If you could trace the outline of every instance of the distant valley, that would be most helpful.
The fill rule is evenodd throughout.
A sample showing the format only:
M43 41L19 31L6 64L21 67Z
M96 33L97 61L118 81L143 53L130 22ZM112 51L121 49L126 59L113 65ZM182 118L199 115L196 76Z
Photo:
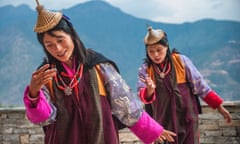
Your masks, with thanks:
M143 42L143 38L147 30L146 24L152 25L155 28L161 28L167 32L171 48L175 48L183 54L189 57L200 71L210 86L226 100L240 100L239 87L240 89L240 79L239 75L240 69L240 22L228 21L219 21L210 19L206 19L190 23L177 24L161 23L154 22L146 19L139 19L123 12L118 8L114 7L103 1L91 1L86 3L80 4L70 8L62 10L65 15L69 16L79 35L86 47L91 48L102 53L117 63L120 69L121 74L131 87L133 91L136 91L137 74L138 68L143 61L145 54L145 48ZM37 13L26 5L22 5L17 7L9 6L0 7L0 17L1 21L0 26L0 63L1 67L0 72L0 106L23 106L22 97L25 86L29 83L31 74L41 62L44 56L41 46L37 43L36 34L32 31L36 21Z

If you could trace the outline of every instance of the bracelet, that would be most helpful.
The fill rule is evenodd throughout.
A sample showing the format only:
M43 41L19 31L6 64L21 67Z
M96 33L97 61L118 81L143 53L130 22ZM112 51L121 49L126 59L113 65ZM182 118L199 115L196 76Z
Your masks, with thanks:
M32 98L34 97L31 97L28 93L28 99L31 101L37 101L39 98L39 96Z

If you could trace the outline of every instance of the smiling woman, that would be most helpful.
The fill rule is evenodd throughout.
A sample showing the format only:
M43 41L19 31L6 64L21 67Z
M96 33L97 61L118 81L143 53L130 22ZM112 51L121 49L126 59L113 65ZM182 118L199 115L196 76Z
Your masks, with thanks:
M74 44L72 40L71 36L65 33L61 30L55 31L54 30L46 34L45 35L43 38L43 44L47 51L54 57L60 61L64 62L65 63L70 67L72 68L72 60L69 58L72 57L73 50L74 48Z
M82 42L69 19L60 12L54 12L46 10L37 2L38 18L34 30L37 34L38 40L45 52L46 57L38 69L32 72L30 83L26 86L23 99L28 119L35 124L40 124L43 128L45 136L44 142L48 144L119 144L118 130L124 127L128 127L139 139L145 143L150 143L154 141L164 142L165 141L173 142L174 133L165 129L148 115L144 110L142 104L135 93L132 92L130 88L120 74L117 65L111 60L94 50L85 48ZM148 131L148 135L143 135L144 131Z

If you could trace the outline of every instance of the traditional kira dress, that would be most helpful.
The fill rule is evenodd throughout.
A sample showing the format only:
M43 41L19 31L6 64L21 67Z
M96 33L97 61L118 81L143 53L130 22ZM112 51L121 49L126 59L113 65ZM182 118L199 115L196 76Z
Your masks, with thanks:
M96 53L88 56L88 64L84 65L84 69L80 80L77 86L72 89L73 90L65 93L59 86L60 80L52 80L49 84L42 88L37 99L33 99L28 96L29 87L27 85L24 95L24 102L28 119L35 124L40 124L43 128L45 135L45 144L119 144L118 135L118 124L124 124L144 142L149 143L155 140L161 133L164 129L157 122L153 121L147 113L143 111L143 105L136 95L132 92L126 83L121 77L114 66L114 63L108 60L100 54ZM71 70L65 67L65 71L60 72L62 79L66 84L70 83L74 73L71 73ZM148 136L143 134L143 131L147 131L152 134Z
M199 97L203 99L207 104L214 108L216 108L222 103L222 99L208 86L201 75L192 63L186 56L174 53L171 57L171 60L165 62L163 66L152 64L149 66L144 62L139 69L139 76L143 77L148 75L153 79L156 85L156 88L154 93L150 99L145 97L146 91L146 85L142 81L138 80L138 93L142 101L146 104L146 108L155 120L162 124L166 129L171 130L177 133L174 144L199 144L198 116L199 111L198 106L197 98Z

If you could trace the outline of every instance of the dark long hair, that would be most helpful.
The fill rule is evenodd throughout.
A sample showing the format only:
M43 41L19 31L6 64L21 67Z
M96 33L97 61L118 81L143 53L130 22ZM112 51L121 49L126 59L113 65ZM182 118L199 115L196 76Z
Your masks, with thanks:
M43 43L43 37L45 33L46 33L52 36L55 36L53 32L59 30L61 30L65 32L70 35L74 43L74 45L73 56L80 62L84 64L86 63L87 59L87 51L84 45L80 39L72 24L67 18L63 16L59 23L53 28L43 33L38 33L37 36L39 42L42 46L46 55L46 57L43 63L55 64L59 69L61 66L60 62L49 53L46 49Z

